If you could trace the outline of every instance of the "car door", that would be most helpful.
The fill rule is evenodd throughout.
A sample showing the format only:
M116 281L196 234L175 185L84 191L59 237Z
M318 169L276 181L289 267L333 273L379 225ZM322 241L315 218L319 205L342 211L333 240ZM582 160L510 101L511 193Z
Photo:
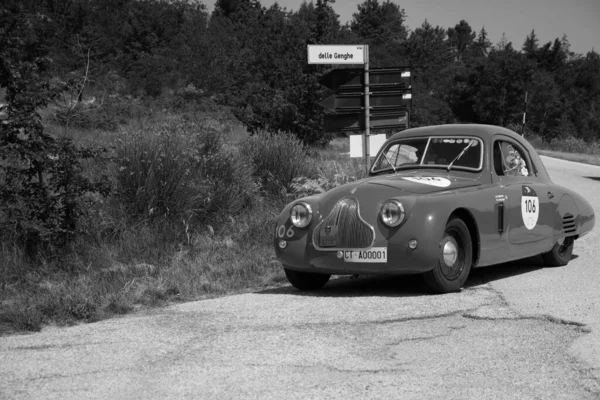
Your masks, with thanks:
M504 201L508 210L506 217L509 243L517 245L552 240L554 229L550 221L554 221L554 217L556 210L556 204L548 200L550 193L546 183L539 180L536 175L536 169L533 165L527 151L515 140L507 136L497 135L493 143L494 169L499 183L506 197ZM545 243L540 243L540 247L544 247Z

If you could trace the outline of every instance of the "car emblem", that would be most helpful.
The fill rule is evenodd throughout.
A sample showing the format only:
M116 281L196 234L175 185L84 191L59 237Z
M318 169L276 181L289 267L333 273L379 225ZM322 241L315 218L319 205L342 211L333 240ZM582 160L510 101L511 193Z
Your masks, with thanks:
M332 225L327 225L325 228L325 233L328 235L330 235L332 227L330 226Z

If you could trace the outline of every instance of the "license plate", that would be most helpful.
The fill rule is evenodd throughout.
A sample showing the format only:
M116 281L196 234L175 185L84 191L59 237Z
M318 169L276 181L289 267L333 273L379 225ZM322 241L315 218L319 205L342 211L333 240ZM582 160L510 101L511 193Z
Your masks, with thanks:
M365 250L342 250L344 262L359 263L387 263L387 248L383 247L379 248L373 248Z
M335 237L323 237L323 235L320 239L320 246L323 247L335 247L337 242Z
M337 236L338 228L335 224L334 226L329 225L321 229L320 239L319 243L321 247L335 247L337 244Z

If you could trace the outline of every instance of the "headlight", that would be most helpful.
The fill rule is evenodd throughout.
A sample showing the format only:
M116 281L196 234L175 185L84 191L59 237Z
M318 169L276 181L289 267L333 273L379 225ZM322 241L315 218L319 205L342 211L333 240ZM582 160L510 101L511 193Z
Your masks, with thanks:
M307 226L310 222L312 218L312 210L310 206L306 203L298 203L293 206L290 213L290 219L293 225L299 228L303 228Z
M387 200L382 206L380 213L381 219L384 224L390 227L395 227L401 224L404 219L405 214L404 209L401 203L397 200Z

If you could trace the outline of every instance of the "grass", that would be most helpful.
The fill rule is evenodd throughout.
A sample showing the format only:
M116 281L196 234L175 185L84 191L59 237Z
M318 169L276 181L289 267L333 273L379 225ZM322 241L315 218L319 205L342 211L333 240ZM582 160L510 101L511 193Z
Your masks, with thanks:
M542 141L540 137L536 135L529 135L525 137L534 147L537 150L538 154L561 159L595 165L600 165L600 142L597 141L589 143L581 139L570 137L558 140L554 140L550 143Z
M600 155L573 153L566 152L560 151L547 150L539 149L538 154L550 157L571 161L600 166Z
M184 224L179 227L180 232L174 232L171 223L145 222L125 227L114 238L106 237L99 242L88 237L79 239L71 251L59 258L43 258L32 262L16 247L3 246L0 250L2 258L0 301L0 333L40 330L45 324L68 325L79 322L92 322L144 308L162 306L174 302L198 300L203 298L275 286L284 282L285 276L272 251L272 221L282 204L269 204L265 201L245 214L232 217L225 223L214 227L209 225L187 236Z
M85 210L81 226L84 232L68 250L31 257L15 244L0 243L0 335L18 332L38 331L48 324L62 326L85 322L93 322L146 308L228 294L246 292L286 284L287 280L272 248L273 221L288 201L311 192L310 182L316 182L319 192L364 175L362 163L339 153L345 141L336 141L326 148L308 149L290 139L261 136L250 138L239 126L208 116L206 130L198 119L190 126L163 114L146 120L132 121L116 132L97 129L66 131L80 144L96 143L111 147L115 158L109 172L116 186L138 194L133 196L114 195L108 198L95 197L92 206ZM208 179L213 183L209 192L192 192L198 188L192 185L167 194L155 180L174 181L173 172L194 158L211 157L218 156L213 164L221 167L189 170L200 175L189 182ZM244 171L237 170L247 184L243 202L227 209L228 199L241 194L228 189L231 171L219 162L233 156L238 157L233 163ZM265 158L298 165L284 174L267 175L256 166L274 168ZM204 146L201 138L221 136L212 153L206 155L189 152L193 146ZM127 168L139 176L151 175L152 179L129 180L120 178L124 158L128 158ZM87 174L98 174L99 165L86 164ZM199 132L200 142L193 144L189 129ZM149 205L156 208L165 206L159 215L146 212ZM50 124L46 129L64 132L63 128ZM179 124L177 129L168 129L168 123ZM188 195L200 205L182 198ZM166 141L157 143L157 137L166 137ZM289 178L295 178L294 185L290 185ZM290 153L289 146L299 147Z

